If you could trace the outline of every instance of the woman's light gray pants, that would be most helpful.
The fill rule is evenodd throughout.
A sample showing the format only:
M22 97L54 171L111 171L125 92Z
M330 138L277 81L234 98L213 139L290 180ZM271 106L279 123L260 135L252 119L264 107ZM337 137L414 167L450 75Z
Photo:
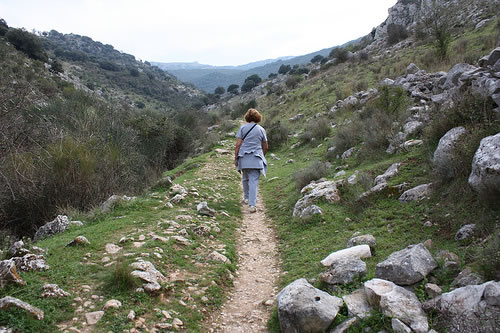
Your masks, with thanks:
M258 185L260 174L261 173L260 169L242 169L242 180L244 195L244 199L247 199L249 202L249 206L256 206Z

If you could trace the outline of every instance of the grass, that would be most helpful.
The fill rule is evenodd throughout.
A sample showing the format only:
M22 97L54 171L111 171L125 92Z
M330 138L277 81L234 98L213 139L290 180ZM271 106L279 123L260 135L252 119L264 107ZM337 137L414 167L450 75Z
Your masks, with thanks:
M134 323L127 319L128 312L133 309L137 315L144 318L148 327L166 319L154 309L166 310L184 322L183 329L190 332L202 332L205 316L221 306L226 291L232 284L229 274L235 271L237 262L235 239L235 231L241 218L239 195L238 174L233 170L231 157L208 153L192 159L165 174L175 177L174 182L182 185L191 192L198 192L198 197L190 195L180 204L171 209L164 207L169 194L168 190L160 189L147 193L133 201L120 203L113 211L107 214L96 213L92 215L74 214L85 223L83 227L73 227L62 233L34 244L48 250L46 257L50 270L43 272L20 272L21 276L27 283L26 287L9 285L0 291L0 297L7 295L13 296L40 308L45 312L45 319L41 321L34 320L21 311L13 309L0 312L0 325L14 328L23 332L58 332L57 324L70 322L73 317L79 317L79 321L70 323L79 329L85 312L100 310L108 299L117 299L124 305L119 309L107 310L105 315L96 326L96 331L120 331L134 327ZM158 270L167 277L172 277L168 283L163 284L161 292L156 296L134 292L137 282L131 275L128 265L143 254L149 254L144 259L152 262ZM152 232L161 236L169 227L157 223L172 219L187 230L191 244L186 246L179 245L172 239L165 243L151 240L148 234ZM44 283L56 283L72 296L60 299L40 299L39 294ZM214 218L196 215L196 203L206 200L211 208L228 213L229 217L219 214ZM231 260L232 264L220 264L206 261L205 256L214 249L221 251ZM85 308L83 312L74 312L78 306L72 299L78 296L88 301L91 295L103 297L93 301L94 309ZM90 245L78 247L64 247L78 235L84 235L90 241ZM209 235L201 237L193 233L190 228L199 224L206 224L212 227ZM137 242L141 234L146 238L143 247L135 248L132 241L119 244L121 237L133 237ZM116 257L105 253L104 248L107 243L118 244L122 249ZM100 261L106 255L116 262L108 266ZM93 289L88 293L82 292L81 285L89 285ZM233 145L233 141L225 141L219 148L227 148ZM189 220L175 219L180 215L191 215ZM194 287L200 295L192 295L188 290ZM202 302L202 296L206 296L209 302ZM155 257L154 252L161 253L161 258ZM180 305L180 299L187 305Z

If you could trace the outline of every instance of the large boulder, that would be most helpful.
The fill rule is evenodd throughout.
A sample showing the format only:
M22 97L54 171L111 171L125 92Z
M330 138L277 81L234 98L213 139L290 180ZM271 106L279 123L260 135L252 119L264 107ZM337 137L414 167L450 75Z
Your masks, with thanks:
M30 254L25 255L22 257L14 257L10 259L15 262L17 269L21 271L44 271L50 269L50 266L46 264L45 257L41 255Z
M22 301L19 299L10 296L6 296L0 299L0 309L4 310L5 309L9 308L14 307L21 309L27 312L31 315L36 319L39 320L43 320L44 316L44 312L38 308L35 307L27 303Z
M161 283L167 282L167 278L160 272L159 272L151 262L147 261L140 260L129 265L135 269L131 274L131 275L140 279L144 281L143 289L150 293L154 293L158 292L161 288L160 282Z
M331 285L340 284L347 284L351 282L356 278L365 275L367 270L366 265L363 261L358 258L344 258L336 261L330 266L328 270L320 275L320 279L324 282Z
M371 305L369 304L364 288L355 290L353 293L342 297L347 307L349 316L356 316L360 318L364 318L369 317L373 309Z
M393 163L384 173L384 174L377 176L374 180L374 185L377 185L382 183L386 183L389 179L393 177L399 173L399 169L401 165L401 163Z
M369 304L378 309L386 316L393 318L397 318L407 325L417 333L427 333L429 328L426 315L423 310L420 302L414 293L389 281L375 278L364 283L364 288Z
M313 332L324 332L331 324L335 318L343 303L342 299L315 288L304 279L298 279L284 288L277 296L278 304L278 315L280 323L281 332L286 333Z
M399 201L402 202L421 201L431 193L431 187L432 183L428 183L430 184L425 184L419 185L402 193L403 194L399 197Z
M321 261L322 265L327 267L332 265L335 262L341 259L352 258L367 258L371 257L371 252L369 246L365 244L361 245L358 245L341 250L333 252Z
M424 279L427 275L430 272L437 267L437 264L432 256L422 243L415 245L411 245L404 249L393 253L384 261L376 265L375 276L378 278L391 281L399 285L411 285Z
M457 333L462 332L497 332L500 325L500 307L491 303L494 303L493 299L499 300L498 295L492 299L491 294L500 288L500 282L489 281L480 285L468 285L443 294L424 303L425 310L434 310L440 315L436 318L441 318L440 323L447 332L453 332Z
M18 274L16 265L14 261L10 259L11 260L4 260L0 261L0 288L4 286L5 283L9 282L13 282L22 285L26 285L26 283Z
M337 183L333 181L326 181L314 182L304 187L300 192L305 195L296 202L293 213L293 216L296 217L301 216L302 212L314 202L322 198L331 203L341 200L339 194L337 187Z
M459 140L463 135L467 134L467 130L463 127L455 127L450 130L440 139L437 147L435 151L433 156L433 160L434 168L442 175L448 178L455 176L455 170L451 166L454 158L454 154Z
M457 64L448 72L446 76L446 80L443 85L441 89L447 90L455 87L459 87L461 84L459 80L460 76L465 72L470 71L476 69L476 67L469 64L462 63L458 63L460 64Z
M376 240L374 236L369 234L365 235L361 235L350 238L347 243L347 247L351 247L364 244L369 246L372 253L376 252L375 251L376 245Z
M197 213L201 215L204 215L212 217L213 216L216 214L216 211L208 206L207 202L203 201L205 202L200 202L197 206Z
M493 66L500 58L500 47L498 47L492 51L491 52L489 55L484 57L479 60L478 64L480 67Z
M34 242L44 238L49 237L57 233L64 232L69 226L69 220L67 216L63 215L58 215L54 220L44 225L38 229L33 238Z
M500 132L495 135L486 137L482 139L479 147L474 155L472 163L472 170L468 180L470 186L479 193L489 194L487 193L496 193L500 192Z

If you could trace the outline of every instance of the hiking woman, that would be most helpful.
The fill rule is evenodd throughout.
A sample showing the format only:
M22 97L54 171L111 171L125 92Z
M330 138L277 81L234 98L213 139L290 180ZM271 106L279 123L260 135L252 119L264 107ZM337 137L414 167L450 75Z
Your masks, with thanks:
M235 158L234 163L240 173L242 173L242 180L244 195L244 203L248 203L251 214L256 212L257 193L259 178L261 173L266 177L267 163L265 156L268 150L268 143L265 129L258 124L262 119L261 114L256 109L250 108L245 115L246 124L240 127L236 135L237 139L235 150Z

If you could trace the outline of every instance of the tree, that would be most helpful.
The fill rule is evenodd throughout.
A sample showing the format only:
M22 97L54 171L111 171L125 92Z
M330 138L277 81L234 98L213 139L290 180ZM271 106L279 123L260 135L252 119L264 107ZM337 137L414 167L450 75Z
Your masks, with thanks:
M244 92L248 92L252 90L253 88L257 86L257 85L254 81L250 80L245 80L244 84L241 87L241 91Z
M258 84L262 82L262 78L260 78L260 76L256 74L254 74L250 76L245 79L245 82L249 81L253 81L256 84Z
M221 86L217 86L219 87L216 87L214 93L217 95L221 95L225 93L225 88Z
M342 63L347 61L349 56L348 57L348 52L346 49L341 47L333 48L329 55L329 58L336 58L338 63Z
M432 0L429 4L429 2L425 3L427 15L422 20L421 24L427 32L434 40L434 45L439 56L442 60L448 56L448 52L452 37L453 18L456 16L458 7L454 7L453 4L444 3L436 0Z
M4 36L8 31L9 28L5 20L4 19L0 19L0 36Z
M245 79L244 83L241 87L241 91L244 92L248 92L250 91L260 83L262 82L262 80L257 74L253 74Z
M291 66L289 65L283 65L285 64L281 65L278 71L279 74L285 74L291 70Z
M239 85L235 84L232 84L228 86L227 91L229 93L234 94L232 95L237 95L238 93Z
M321 55L317 55L313 57L310 62L312 63L316 63L320 62L325 58Z
M46 54L44 53L42 43L38 37L24 30L20 29L10 29L5 35L8 41L18 50L24 53L31 58L36 60L47 61L48 59Z
M60 73L63 72L63 68L61 63L57 60L54 60L51 65L51 70L56 73Z
M388 44L391 45L395 44L402 40L406 39L408 37L408 33L405 27L401 25L390 23L387 27L388 40L387 41Z

